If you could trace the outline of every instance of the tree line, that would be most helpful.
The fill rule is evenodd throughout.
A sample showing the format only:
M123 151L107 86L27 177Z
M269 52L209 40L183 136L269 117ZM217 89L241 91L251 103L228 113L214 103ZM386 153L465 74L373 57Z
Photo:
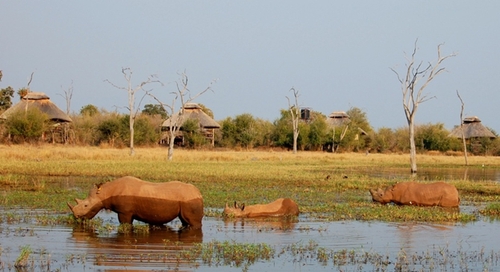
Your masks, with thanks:
M312 110L307 120L299 119L298 126L297 150L304 151L383 153L408 153L410 149L408 138L409 131L407 127L393 129L385 127L374 130L369 123L366 113L355 106L346 111L350 120L345 129L333 128L327 124L326 115ZM249 112L217 121L222 127L215 131L215 145L201 133L197 120L190 120L181 127L185 139L180 147L190 149L206 149L221 148L237 150L268 149L293 150L294 134L292 124L292 117L288 109L281 109L279 118L270 121L255 117ZM123 148L127 148L130 142L129 115L100 109L92 105L81 107L79 113L69 114L73 121L70 126L67 144ZM31 143L52 142L54 124L49 121L47 116L34 107L25 112L17 113L1 123L1 143ZM418 152L436 152L452 154L460 154L463 150L461 139L449 137L449 132L442 123L415 125L415 144ZM167 143L161 142L166 132L162 131L161 124L169 116L160 105L146 104L135 120L134 142L136 146L160 146ZM469 144L468 151L476 155L500 155L500 139L483 138ZM205 113L213 118L212 110L200 104Z
M441 123L419 125L415 124L415 116L419 105L435 97L423 92L434 78L446 69L440 66L446 59L456 56L455 52L444 57L441 53L441 44L437 46L438 58L434 63L417 61L416 56L418 49L416 40L411 55L406 57L407 62L403 74L391 68L401 85L404 112L409 127L393 129L384 127L375 131L371 128L365 113L354 107L348 110L349 122L334 127L326 122L326 116L318 112L311 112L307 118L299 118L300 112L298 100L299 92L293 86L294 104L287 95L288 109L280 111L280 117L272 122L254 117L247 113L219 121L221 126L209 143L200 130L200 126L195 119L178 126L185 105L202 94L211 90L212 81L207 88L192 96L188 87L188 79L185 73L181 73L181 78L176 84L177 89L171 104L164 103L149 91L144 89L144 85L152 83L163 85L154 75L133 88L131 83L132 72L131 68L121 68L128 87L121 87L107 80L114 87L127 91L129 104L129 114L101 111L91 104L82 108L79 114L72 114L73 124L71 130L67 125L59 127L54 124L47 127L39 124L45 118L42 113L26 112L21 117L9 118L1 128L2 141L22 142L52 139L62 133L63 142L85 145L110 145L115 147L126 146L130 147L130 155L134 155L134 143L145 145L163 144L167 138L169 147L168 158L172 158L178 128L182 130L182 146L188 148L229 148L238 149L271 148L291 149L295 153L299 150L342 152L410 152L411 172L417 173L416 153L428 151L449 152L463 152L467 162L467 153L489 155L500 155L499 140L487 138L469 139L468 143L462 131L462 140L447 136L451 133ZM140 113L136 106L135 93L141 91L157 100L158 105L148 104ZM0 111L9 107L12 103L13 89L9 87L1 90L0 97ZM160 124L168 116L174 116L175 103L179 98L181 106L180 113L164 132ZM68 113L72 94L72 86L65 93ZM33 77L33 72L27 86L17 92L22 97L28 90ZM456 91L462 105L461 120L465 102ZM211 111L203 106L204 110L210 115Z

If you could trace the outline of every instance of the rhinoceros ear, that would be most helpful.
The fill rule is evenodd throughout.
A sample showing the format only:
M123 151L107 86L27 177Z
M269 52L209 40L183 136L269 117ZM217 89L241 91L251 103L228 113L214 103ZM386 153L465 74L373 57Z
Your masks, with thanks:
M241 211L243 211L245 207L245 204L243 202L241 209Z

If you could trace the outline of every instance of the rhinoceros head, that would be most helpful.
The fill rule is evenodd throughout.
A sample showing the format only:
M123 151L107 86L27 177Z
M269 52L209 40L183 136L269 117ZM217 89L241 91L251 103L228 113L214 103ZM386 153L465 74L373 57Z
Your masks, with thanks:
M388 188L384 190L380 188L376 189L378 190L370 189L370 193L372 197L373 202L377 202L382 204L386 204L392 201L392 187L388 187Z
M95 185L91 190L87 198L83 200L76 198L75 200L77 204L73 206L68 202L67 204L73 213L76 218L92 219L103 207L101 199L98 195L100 190L100 185Z
M245 210L245 204L242 204L242 206L240 208L237 204L235 200L233 207L228 207L230 206L226 203L223 213L225 216L234 217L240 217L244 215L245 213L244 208Z

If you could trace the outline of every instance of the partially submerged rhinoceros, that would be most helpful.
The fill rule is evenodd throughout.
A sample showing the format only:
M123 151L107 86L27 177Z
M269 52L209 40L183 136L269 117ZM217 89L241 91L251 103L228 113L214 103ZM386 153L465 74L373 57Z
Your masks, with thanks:
M203 199L199 190L193 185L176 181L161 183L153 183L141 180L130 176L122 177L110 182L94 186L85 200L75 199L78 205L72 206L69 202L68 205L76 218L92 219L101 209L108 209L117 213L119 222L132 224L133 220L141 221L153 225L161 225L169 222L178 217L184 227L189 227L195 229L201 228L203 215Z
M380 187L376 190L370 189L373 202L378 202L382 204L386 204L390 202L400 205L431 206L454 207L458 207L460 202L458 192L455 186L442 182L426 184L414 182L403 182L388 187L383 191Z
M240 208L235 202L233 207L229 207L227 203L223 212L224 216L235 217L244 217L248 218L261 217L270 217L293 216L299 216L299 209L297 204L292 199L286 198L280 198L275 201L271 203L267 204L259 204L246 206L243 204Z

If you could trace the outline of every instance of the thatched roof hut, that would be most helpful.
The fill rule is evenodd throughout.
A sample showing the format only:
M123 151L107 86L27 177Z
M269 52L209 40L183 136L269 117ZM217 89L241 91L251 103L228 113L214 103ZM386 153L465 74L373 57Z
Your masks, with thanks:
M492 139L497 138L491 131L481 124L481 120L476 116L471 116L473 117L468 117L464 118L463 123L464 135L466 139L487 137ZM462 138L462 133L461 126L456 126L449 135L451 137Z
M55 104L51 102L49 97L45 93L37 92L29 92L16 104L10 108L0 115L0 119L8 119L10 115L14 114L16 112L25 110L34 107L38 108L42 112L48 115L49 119L53 121L61 123L68 122L72 122L72 119L68 115L58 108Z
M220 125L202 110L202 108L196 103L186 103L183 109L183 113L179 112L176 113L162 123L162 130L168 131L172 127L179 128L179 130L174 137L184 143L184 139L182 129L183 124L188 120L193 119L198 121L200 126L200 130L203 135L207 138L211 140L212 145L214 145L215 135L215 129L220 129ZM167 133L162 136L162 141L167 139L171 136Z
M338 127L349 124L350 122L350 118L348 114L346 112L342 111L334 111L336 112L332 112L327 118L326 122L329 126L334 127Z
M198 120L201 128L206 129L219 129L220 125L208 115L202 111L201 107L196 103L186 103L184 107L184 113L179 117L180 112L175 113L169 118L162 123L162 128L169 129L173 124L177 127L181 127L187 120L192 119Z

